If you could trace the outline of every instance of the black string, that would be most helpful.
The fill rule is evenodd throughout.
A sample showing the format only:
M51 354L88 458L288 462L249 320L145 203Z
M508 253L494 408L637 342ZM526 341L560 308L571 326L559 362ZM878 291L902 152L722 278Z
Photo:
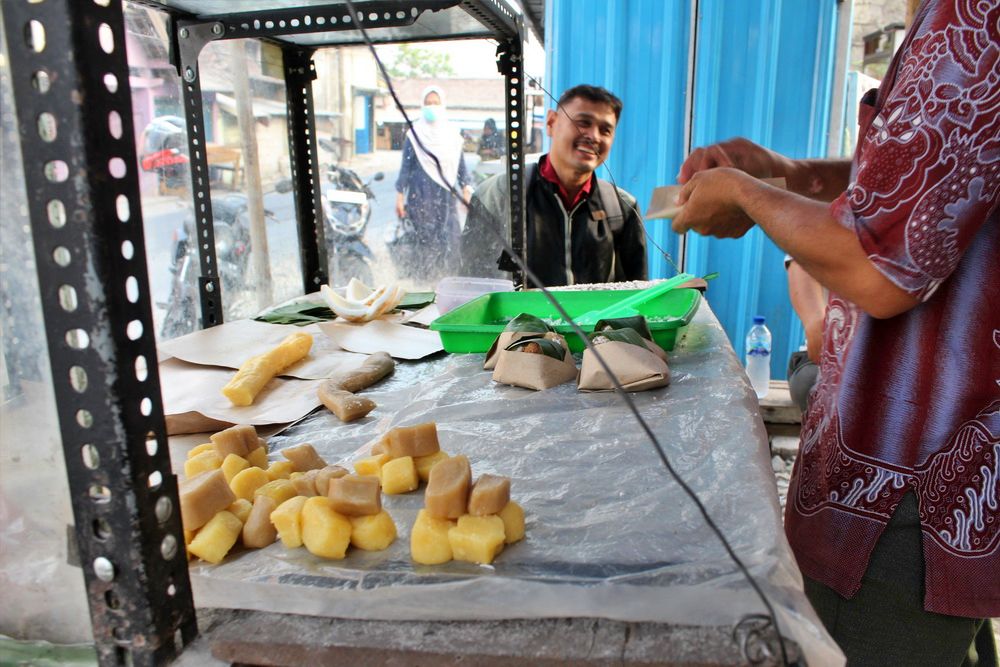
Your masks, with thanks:
M532 281L577 335L599 363L614 385L615 391L625 403L653 445L662 463L671 476L695 505L706 523L716 536L731 559L759 597L768 611L776 632L782 655L782 664L789 665L785 643L778 626L776 614L769 600L745 565L737 555L727 539L696 494L673 467L654 433L640 413L634 402L606 361L586 334L529 268L526 263L510 246L506 238L495 229L489 228L528 279ZM414 141L433 161L443 182L448 184L448 190L468 209L464 199L444 175L438 158L423 146L392 84L391 79L360 19L361 15L356 11L352 0L344 0L364 40L372 54L396 105L406 122ZM555 100L557 105L576 127L574 119ZM536 82L549 97L556 99Z

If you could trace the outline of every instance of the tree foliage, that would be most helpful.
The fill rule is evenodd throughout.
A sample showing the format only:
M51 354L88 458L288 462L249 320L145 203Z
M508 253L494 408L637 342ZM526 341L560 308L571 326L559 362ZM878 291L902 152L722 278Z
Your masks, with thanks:
M388 69L390 76L404 78L429 78L453 76L454 72L451 63L450 54L441 53L409 44L402 44L394 61Z

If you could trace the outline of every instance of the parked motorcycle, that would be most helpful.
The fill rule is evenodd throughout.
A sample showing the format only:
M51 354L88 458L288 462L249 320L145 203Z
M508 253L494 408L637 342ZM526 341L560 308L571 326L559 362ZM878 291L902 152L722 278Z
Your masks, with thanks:
M158 304L165 312L160 334L162 339L168 339L189 333L199 328L200 314L199 284L200 268L194 218L187 217L181 227L174 231L170 271L172 275L170 291L167 302ZM213 226L216 250L216 265L223 292L229 302L246 289L252 249L250 241L248 212L246 195L235 193L212 198ZM264 216L274 220L274 213L265 209Z
M189 182L188 166L190 161L187 155L186 131L184 119L178 116L161 116L156 118L143 129L139 143L139 156L141 168L145 171L158 173L161 193L185 188Z
M374 284L372 266L374 259L372 252L364 240L364 234L371 217L372 209L371 202L377 198L370 187L371 181L381 181L385 175L381 172L375 173L371 180L365 182L351 169L331 164L325 173L329 185L324 192L323 208L325 221L324 233L329 264L329 278L332 285L344 285L352 278L356 278L369 285Z

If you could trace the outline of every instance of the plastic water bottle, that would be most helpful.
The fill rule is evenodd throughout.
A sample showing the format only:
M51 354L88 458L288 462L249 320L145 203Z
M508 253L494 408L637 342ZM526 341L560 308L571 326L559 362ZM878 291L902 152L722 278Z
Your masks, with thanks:
M770 358L772 339L771 333L765 325L765 317L756 315L753 319L753 324L746 336L746 371L758 398L766 397L769 389L770 375Z

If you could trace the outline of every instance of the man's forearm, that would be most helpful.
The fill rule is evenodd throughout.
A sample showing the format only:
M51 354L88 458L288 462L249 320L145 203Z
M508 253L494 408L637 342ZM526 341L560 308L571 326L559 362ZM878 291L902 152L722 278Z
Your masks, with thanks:
M825 202L831 202L846 190L850 176L851 161L844 159L810 159L796 160L783 157L775 171L786 178L787 190L803 196Z
M750 178L739 178L733 195L744 212L757 223L771 239L823 286L856 304L872 316L882 318L894 316L914 306L918 301L882 275L869 260L853 230L845 228L832 218L826 204L775 188Z
M809 358L815 363L819 363L819 352L827 300L823 287L794 260L787 266L787 274L789 295L793 308L803 324L805 333Z

